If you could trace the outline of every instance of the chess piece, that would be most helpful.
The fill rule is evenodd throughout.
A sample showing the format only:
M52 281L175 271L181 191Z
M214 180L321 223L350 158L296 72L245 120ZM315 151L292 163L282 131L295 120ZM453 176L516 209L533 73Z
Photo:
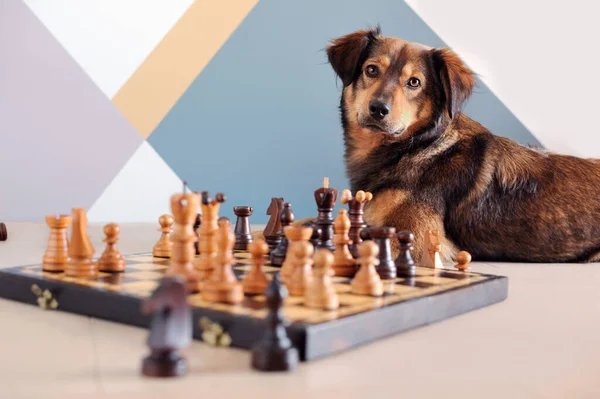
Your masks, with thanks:
M405 277L414 277L416 274L416 266L414 262L412 257L411 252L414 248L412 243L414 240L414 236L411 232L407 231L402 231L397 234L399 242L399 254L395 261L396 270L398 276Z
M379 263L376 268L377 271L381 279L387 280L396 278L396 267L392 258L390 240L396 235L395 228L391 227L372 227L362 230L366 233L361 232L362 238L369 237L378 245L379 249L378 257Z
M323 186L315 191L314 195L318 210L318 215L315 221L315 223L321 231L319 239L315 248L324 248L335 252L335 247L332 242L334 221L333 216L333 209L339 192L333 188L329 188L329 179L325 177Z
M46 223L50 228L50 232L47 249L43 257L42 270L50 272L59 272L64 271L68 260L68 237L67 230L72 222L72 217L68 215L61 215L57 217L56 215L48 215L46 218Z
M291 244L288 250L293 252L293 274L285 282L288 287L289 294L293 296L304 296L305 290L311 283L313 276L312 265L313 263L312 256L314 252L314 248L308 241L299 241Z
M313 232L309 240L311 244L315 247L318 244L321 233L321 231L319 227L315 224L313 220L309 220L302 223L300 224L304 227L309 227L313 229Z
M171 240L172 226L174 222L173 216L166 214L160 216L159 221L161 228L158 230L162 232L161 236L153 248L153 256L163 258L170 258L171 256L173 244Z
M472 259L472 257L470 253L466 251L461 251L456 254L456 259L457 263L455 266L455 268L461 271L465 271L470 270L470 265L469 265Z
M327 310L333 310L339 308L339 299L332 282L331 277L332 266L334 262L334 256L329 250L321 248L316 251L314 255L314 275L305 290L304 299L304 305L311 308L315 308Z
M268 313L265 319L267 325L265 333L259 342L253 346L251 362L252 368L261 371L287 371L295 369L299 361L299 355L297 350L293 345L287 334L286 327L288 323L283 311L283 307L284 301L288 294L286 287L282 284L277 273L265 291Z
M367 202L372 200L373 195L369 192L365 192L361 190L357 191L355 196L353 197L350 190L345 189L342 193L340 200L341 204L347 204L349 209L349 216L351 225L349 235L351 242L349 249L354 258L358 258L358 251L357 253L358 246L362 241L360 235L360 231L368 226L364 221L363 217L364 213L364 208Z
M298 262L295 258L295 253L292 247L295 242L308 241L312 234L312 230L310 227L306 227L294 225L284 226L284 234L288 249L285 259L281 267L281 277L283 282L287 284L294 272L295 266Z
M348 234L351 226L351 224L345 209L340 209L334 223L335 236L333 240L336 249L334 255L334 260L332 268L336 276L341 276L352 277L356 272L356 263L350 251L348 246L351 242Z
M292 211L290 202L283 205L283 210L280 215L280 219L282 228L280 235L281 235L281 240L279 244L271 253L270 259L273 266L281 266L285 259L287 253L288 247L288 241L285 235L285 227L291 225L294 221L295 217Z
M218 251L216 259L216 267L209 278L202 283L202 290L201 294L203 299L210 302L237 304L242 302L244 298L244 294L243 287L233 272L232 265L234 261L233 252L233 248L235 241L235 237L230 228L230 222L226 219L219 220L219 229L216 237L217 239Z
M378 258L379 248L375 242L371 241L364 241L358 247L358 253L359 257L356 261L360 264L360 268L351 282L351 293L358 295L379 296L383 295L383 284L379 275L376 270L376 266L380 263Z
M440 255L441 247L441 243L438 230L428 230L425 235L424 251L421 262L420 266L438 269L443 269L443 266Z
M270 218L264 230L263 231L263 235L269 247L269 251L273 251L277 247L281 241L282 237L282 228L280 215L283 210L284 198L278 198L272 197L270 205L267 209L266 214L270 216Z
M253 241L253 237L252 237L249 219L253 212L253 208L249 206L237 206L233 208L234 213L237 217L236 223L234 228L235 238L234 250L239 250L243 251L247 250L249 244Z
M202 194L202 200L201 204L202 212L202 222L199 231L199 250L200 254L194 263L194 267L198 272L201 280L205 280L209 278L216 265L217 244L215 235L218 229L218 215L221 203L225 202L226 198L222 193L217 193L214 199L210 198L208 192L204 191Z
M71 277L97 277L97 270L92 260L95 251L89 239L87 232L87 218L85 209L81 208L72 208L72 234L68 249L69 258L65 267L65 275Z
M245 276L242 282L245 294L252 295L264 294L265 290L268 285L269 281L266 274L263 269L263 267L269 248L265 241L259 240L260 241L253 242L248 245L248 249L252 257L252 265L250 271Z
M199 275L194 271L192 260L193 262L195 255L194 243L197 238L193 230L193 224L197 215L200 203L200 196L196 193L188 193L187 192L174 194L171 198L171 210L174 221L173 233L171 235L172 247L170 263L165 275L183 275L186 279L186 287L191 292L197 292Z
M7 229L5 223L1 223L0 221L0 241L6 241L8 237Z
M111 223L104 226L104 233L106 237L104 241L107 245L103 253L97 263L98 270L106 272L124 272L126 264L125 260L117 248L118 236L120 232L119 224Z
M194 243L195 250L195 254L198 255L200 254L199 243L199 234L198 230L201 225L202 221L202 214L198 213L195 220L193 227L194 232L196 236L196 240Z
M152 352L142 360L142 374L151 377L172 377L185 375L187 371L187 361L177 352L191 343L192 337L192 314L187 300L186 279L182 276L171 276L162 278L159 285L149 298L142 303L142 313L147 314L152 314L150 325L150 331L146 342Z

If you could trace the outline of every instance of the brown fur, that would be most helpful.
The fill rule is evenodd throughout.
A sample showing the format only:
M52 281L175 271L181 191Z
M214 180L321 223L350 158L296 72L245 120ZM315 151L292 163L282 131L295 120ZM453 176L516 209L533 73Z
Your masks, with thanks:
M340 106L344 130L346 167L353 191L369 190L375 197L365 208L365 220L372 225L394 226L397 230L409 230L416 236L414 258L421 258L425 231L439 229L445 261L452 259L459 248L470 252L475 260L542 262L586 262L600 260L600 161L543 152L525 147L507 138L495 136L485 128L462 113L460 109L470 96L475 84L475 76L451 50L431 48L395 38L384 37L378 29L355 32L334 40L327 49L330 63L344 85ZM384 101L392 108L383 120L375 120L368 107L372 100ZM420 85L414 88L415 77Z

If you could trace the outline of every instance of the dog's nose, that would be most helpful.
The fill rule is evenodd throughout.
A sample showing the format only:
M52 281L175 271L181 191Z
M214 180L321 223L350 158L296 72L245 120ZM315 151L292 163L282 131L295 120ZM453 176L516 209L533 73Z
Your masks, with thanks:
M391 109L390 105L382 101L378 100L372 100L369 104L370 115L375 119L381 121L390 113Z

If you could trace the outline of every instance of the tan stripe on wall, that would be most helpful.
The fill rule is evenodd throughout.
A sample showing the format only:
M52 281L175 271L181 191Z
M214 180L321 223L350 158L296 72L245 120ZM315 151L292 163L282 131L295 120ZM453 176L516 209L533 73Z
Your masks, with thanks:
M196 0L114 97L112 101L144 138L148 137L232 33L256 4L259 0Z

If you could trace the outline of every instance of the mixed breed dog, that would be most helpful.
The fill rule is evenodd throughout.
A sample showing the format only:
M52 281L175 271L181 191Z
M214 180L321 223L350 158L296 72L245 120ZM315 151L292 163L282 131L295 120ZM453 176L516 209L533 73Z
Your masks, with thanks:
M475 87L475 75L454 52L446 48L434 48L383 35L379 27L351 33L333 40L326 49L329 62L343 84L340 106L345 146L345 164L352 191L363 190L373 192L373 200L365 207L365 219L369 225L391 226L399 230L411 230L415 236L414 258L421 259L425 232L439 229L444 260L452 260L459 249L468 250L477 261L558 262L592 262L600 259L600 161L550 153L523 146L507 138L496 136L460 111Z

